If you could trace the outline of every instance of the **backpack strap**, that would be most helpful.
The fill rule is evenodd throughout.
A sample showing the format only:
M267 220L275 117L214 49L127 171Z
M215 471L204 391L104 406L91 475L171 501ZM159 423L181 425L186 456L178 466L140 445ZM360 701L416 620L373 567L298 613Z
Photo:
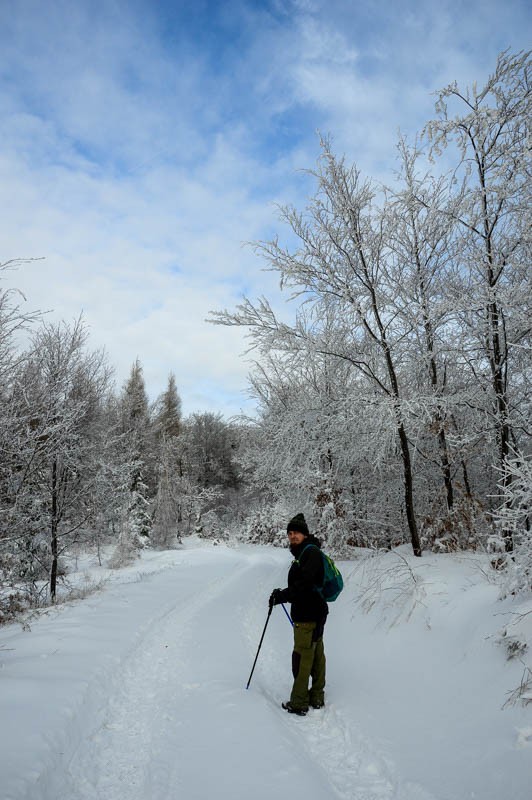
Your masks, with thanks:
M306 549L312 547L318 550L322 558L322 562L324 559L324 554L320 547L312 543L308 543L303 549L299 555L299 559L294 559L294 563L301 565L299 560L303 554ZM320 587L313 585L313 591L320 593ZM323 565L324 577L325 581L325 565Z
M308 543L303 549L299 555L299 559L294 559L294 563L297 563L299 566L301 556L302 556L306 549L310 548L308 547L313 547L317 549L322 553L321 549L314 544L312 543Z

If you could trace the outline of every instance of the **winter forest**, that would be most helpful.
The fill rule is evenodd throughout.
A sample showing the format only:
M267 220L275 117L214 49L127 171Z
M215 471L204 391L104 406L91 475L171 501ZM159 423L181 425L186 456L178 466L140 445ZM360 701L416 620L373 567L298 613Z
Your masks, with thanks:
M390 549L408 541L417 557L425 552L488 551L508 594L532 590L531 465L531 320L532 274L530 268L530 55L504 52L485 86L447 86L438 93L434 114L414 142L398 139L395 182L381 186L336 152L331 141L323 137L317 165L310 172L316 189L305 208L281 207L278 237L255 244L258 266L276 271L294 317L282 320L267 298L248 299L231 311L214 310L210 322L247 328L253 360L249 386L258 408L256 419L225 419L209 412L182 416L178 375L169 375L166 391L150 404L142 365L133 353L130 379L117 390L105 353L93 349L82 317L55 325L30 310L36 300L5 289L0 296L1 443L0 490L0 611L2 622L12 621L23 608L52 602L69 587L65 556L112 544L114 565L130 564L141 548L169 549L190 533L219 541L231 533L250 543L284 543L285 523L294 509L302 510L330 551L348 560L357 548ZM2 271L22 266L16 262L5 262Z

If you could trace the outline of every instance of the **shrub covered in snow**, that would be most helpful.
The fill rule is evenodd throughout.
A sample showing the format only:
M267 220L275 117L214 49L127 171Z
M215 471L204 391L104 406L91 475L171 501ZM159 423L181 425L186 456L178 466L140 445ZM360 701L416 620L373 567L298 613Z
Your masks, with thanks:
M513 542L513 551L511 557L506 558L505 563L503 588L505 593L532 592L532 540L531 519L532 497L532 459L523 456L514 458L508 461L507 468L510 479L506 478L504 488L504 502L494 516L501 538L506 541L510 535Z

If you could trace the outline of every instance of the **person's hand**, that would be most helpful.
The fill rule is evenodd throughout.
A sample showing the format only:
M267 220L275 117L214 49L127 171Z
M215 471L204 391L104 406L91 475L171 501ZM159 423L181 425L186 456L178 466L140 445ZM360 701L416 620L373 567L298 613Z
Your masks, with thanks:
M269 601L269 607L271 608L275 605L279 604L282 602L281 598L281 594L282 590L278 588L273 590L270 596Z

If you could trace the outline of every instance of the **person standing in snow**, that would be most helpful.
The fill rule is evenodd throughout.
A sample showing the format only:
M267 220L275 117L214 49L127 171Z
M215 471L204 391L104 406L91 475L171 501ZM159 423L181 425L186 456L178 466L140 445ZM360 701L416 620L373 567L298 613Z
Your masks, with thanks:
M276 589L272 592L269 602L270 606L290 601L294 635L294 646L292 656L292 671L294 680L290 699L282 704L283 708L290 713L305 715L310 707L321 708L324 704L324 695L326 664L323 641L323 633L329 606L317 590L324 582L324 569L322 556L319 550L321 543L314 535L310 534L303 514L299 513L286 525L290 551L294 558L288 574L288 586L284 589Z

